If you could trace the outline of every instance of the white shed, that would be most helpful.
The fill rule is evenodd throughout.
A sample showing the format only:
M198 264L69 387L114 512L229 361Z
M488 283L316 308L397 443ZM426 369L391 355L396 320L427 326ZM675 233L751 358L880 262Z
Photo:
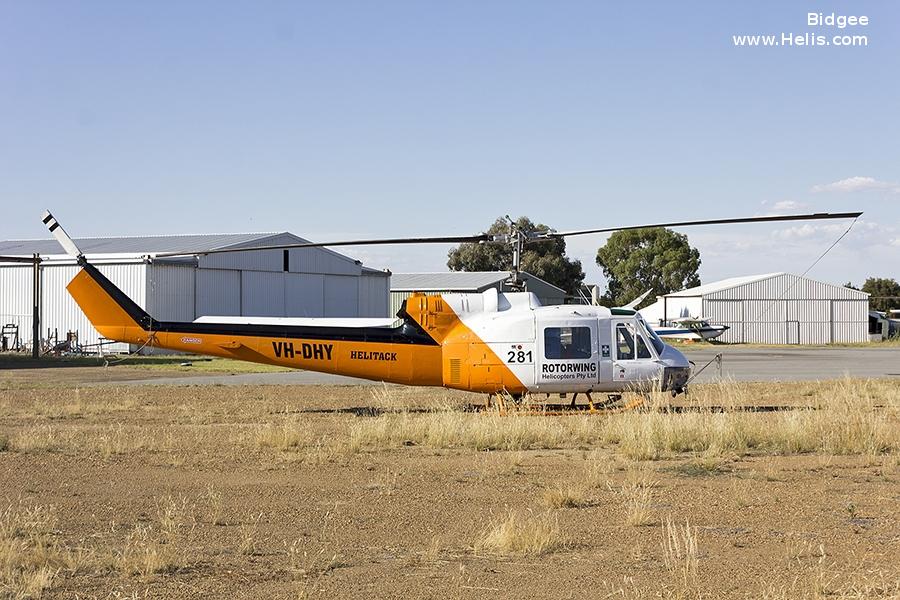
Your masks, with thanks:
M202 316L333 317L389 317L390 272L366 268L359 261L325 248L316 248L238 252L183 258L156 258L157 254L169 252L197 252L225 248L242 248L306 242L302 238L287 232L256 234L209 234L76 239L76 243L89 260L138 304L159 320L191 321ZM64 339L67 331L77 331L81 346L97 344L101 338L64 288L79 270L73 259L65 255L55 240L14 240L0 242L0 255L13 256L41 255L40 279L41 335ZM30 345L32 324L32 265L0 262L0 324L18 324L20 338ZM124 350L126 345L112 345L112 350Z
M729 343L795 344L818 344L868 342L868 294L863 292L787 273L771 273L759 275L730 278L659 297L656 303L639 311L650 323L658 323L681 317L703 318L714 324L727 325L731 328L716 340Z

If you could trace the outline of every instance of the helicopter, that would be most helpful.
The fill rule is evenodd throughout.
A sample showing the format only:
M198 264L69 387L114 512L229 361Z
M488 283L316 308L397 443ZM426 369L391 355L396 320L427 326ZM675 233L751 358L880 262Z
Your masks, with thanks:
M634 308L610 308L580 304L542 306L533 293L522 291L502 293L493 288L479 294L412 294L398 310L398 325L372 325L371 319L295 319L202 317L192 322L159 321L152 317L92 265L48 210L41 219L67 253L82 267L66 288L92 324L107 339L141 346L248 361L412 386L437 386L492 395L505 394L518 401L527 393L586 394L590 403L593 392L614 394L638 390L666 390L674 396L686 391L692 366L681 352L665 343ZM511 284L520 286L519 261L525 245L552 239L629 229L806 220L859 218L862 212L764 216L653 224L559 232L552 230L524 232L511 219L509 233L465 236L375 239L262 246L239 251L388 244L469 243L509 245L513 254ZM197 252L171 252L156 256L187 256ZM208 254L236 251L226 248L202 252Z

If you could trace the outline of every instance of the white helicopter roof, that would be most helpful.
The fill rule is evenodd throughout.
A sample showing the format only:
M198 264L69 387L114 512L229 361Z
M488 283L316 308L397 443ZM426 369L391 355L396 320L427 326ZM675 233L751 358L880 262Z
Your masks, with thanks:
M587 316L609 318L612 314L610 309L602 306L582 305L560 305L542 306L537 296L531 292L499 292L493 287L481 293L451 294L443 294L442 296L458 314L495 313L518 313L533 312L548 316ZM634 314L629 309L628 314Z

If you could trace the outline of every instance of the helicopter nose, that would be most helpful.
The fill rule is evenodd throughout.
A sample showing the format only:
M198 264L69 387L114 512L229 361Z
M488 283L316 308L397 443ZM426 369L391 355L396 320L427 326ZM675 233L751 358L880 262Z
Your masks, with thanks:
M661 386L663 391L671 391L673 395L683 392L686 386L690 376L690 364L687 358L679 350L667 345L660 357L660 361L663 366L663 370L661 374Z

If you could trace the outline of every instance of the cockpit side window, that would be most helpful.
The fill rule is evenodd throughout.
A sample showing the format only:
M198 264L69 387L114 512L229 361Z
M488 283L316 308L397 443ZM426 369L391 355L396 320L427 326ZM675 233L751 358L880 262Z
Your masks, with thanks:
M633 323L619 323L616 327L616 337L617 357L621 360L646 359L651 359L652 356L643 333L636 329Z
M648 359L653 357L650 352L642 335L636 335L637 343L637 349L638 359Z
M648 336L658 355L661 356L665 350L665 345L653 328L648 325L643 319L639 319L639 321Z
M634 359L634 343L633 336L624 323L619 323L616 328L616 340L617 358L628 360Z

